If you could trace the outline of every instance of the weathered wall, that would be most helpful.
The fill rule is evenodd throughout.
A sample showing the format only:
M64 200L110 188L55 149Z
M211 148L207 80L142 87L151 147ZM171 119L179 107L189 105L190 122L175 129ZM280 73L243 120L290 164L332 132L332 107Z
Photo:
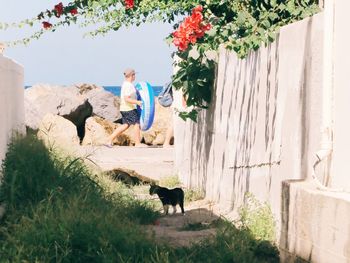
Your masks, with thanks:
M176 120L175 128L176 148L176 166L181 180L188 186L204 190L207 198L215 201L227 209L235 210L243 203L245 192L251 192L262 200L269 200L276 216L280 216L281 197L281 181L288 179L298 179L306 177L309 165L319 145L320 137L320 122L322 110L322 43L323 15L319 15L285 27L281 31L277 41L252 53L244 60L239 59L232 51L220 50L218 74L213 100L210 109L202 112L197 123Z
M0 54L0 163L1 163L6 154L7 146L14 132L18 131L22 133L25 131L24 122L24 72L22 67L12 60Z
M312 182L308 181L296 182L298 181L283 181L282 206L282 222L281 237L279 241L282 259L281 262L304 262L297 260L301 258L310 262L325 263L345 263L350 262L350 226L349 222L350 216L350 195L347 193L324 191L318 190Z
M280 245L283 262L296 262L299 257L312 262L325 263L332 262L343 263L350 262L350 183L348 170L350 141L350 126L347 120L350 110L349 100L350 96L349 82L350 68L350 57L347 51L350 44L350 35L346 33L348 29L346 24L350 2L346 0L326 0L324 7L324 59L323 68L324 90L323 95L329 99L325 101L322 117L323 131L328 130L322 144L324 149L329 149L331 164L330 175L322 182L330 187L321 191L315 188L311 181L287 181L283 182L282 201L282 226L280 238Z
M263 201L269 202L277 222L278 238L283 262L293 262L299 259L314 262L350 262L350 224L350 183L348 171L350 140L350 126L347 120L350 108L349 76L350 72L349 57L347 50L350 40L345 22L350 5L348 0L326 0L324 12L315 16L282 28L276 42L251 54L244 60L238 59L234 53L220 49L219 64L213 100L209 110L201 112L197 123L175 119L176 157L175 165L180 178L186 186L198 188L205 192L207 198L216 202L224 209L235 212L244 202L244 193L250 192ZM316 167L316 178L323 184L331 187L318 189L313 177L313 167L317 159L316 155L329 156Z

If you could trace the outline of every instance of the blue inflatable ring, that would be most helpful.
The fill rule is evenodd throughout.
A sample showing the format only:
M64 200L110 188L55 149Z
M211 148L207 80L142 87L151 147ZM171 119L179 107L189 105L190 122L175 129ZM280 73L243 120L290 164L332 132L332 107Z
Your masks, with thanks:
M142 100L142 107L137 107L139 113L140 119L140 126L142 131L146 131L147 130L152 126L154 118L155 108L155 102L153 90L152 86L147 82L140 82L135 85L137 91L138 99L138 100Z

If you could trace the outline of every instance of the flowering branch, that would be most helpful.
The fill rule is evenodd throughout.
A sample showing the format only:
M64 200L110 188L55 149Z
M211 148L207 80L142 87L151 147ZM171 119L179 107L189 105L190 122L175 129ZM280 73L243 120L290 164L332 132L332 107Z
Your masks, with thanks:
M41 28L38 32L29 37L12 43L13 44L28 44L31 40L40 38L44 33L54 31L61 26L79 22L81 26L100 25L100 27L88 34L93 36L117 30L124 26L139 25L143 23L157 21L174 23L174 30L167 39L177 47L176 55L182 60L176 64L180 68L173 77L173 87L183 89L187 99L187 105L196 107L191 116L181 115L194 119L198 108L207 108L211 98L211 90L214 84L216 62L207 56L208 51L217 50L220 45L224 45L227 49L235 51L239 57L244 58L252 50L258 49L261 45L274 41L276 34L281 26L302 19L319 11L318 0L277 0L273 1L261 0L128 0L74 0L65 6L61 2L42 12L32 19L28 19L16 24L0 23L0 31L12 27L22 27L26 24L30 26L39 24ZM184 17L183 21L178 24L176 22L180 17ZM193 57L192 51L196 51L197 55Z

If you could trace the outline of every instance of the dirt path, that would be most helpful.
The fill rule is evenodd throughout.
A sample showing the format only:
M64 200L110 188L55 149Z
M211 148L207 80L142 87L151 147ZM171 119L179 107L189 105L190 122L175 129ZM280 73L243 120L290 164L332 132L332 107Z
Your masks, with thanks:
M168 245L176 247L189 246L195 242L199 242L204 239L211 236L215 236L216 232L215 226L214 224L220 217L214 214L211 204L204 200L200 200L191 203L185 206L185 216L178 212L174 215L171 214L162 216L159 220L157 220L153 226L148 227L154 232L156 240L161 243L165 243Z

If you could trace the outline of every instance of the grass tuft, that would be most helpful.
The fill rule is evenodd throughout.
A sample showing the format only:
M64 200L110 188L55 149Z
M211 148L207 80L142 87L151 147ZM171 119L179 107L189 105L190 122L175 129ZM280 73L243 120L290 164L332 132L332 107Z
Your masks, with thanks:
M243 228L249 229L256 238L259 239L274 242L276 234L275 230L276 226L275 222L270 206L266 203L262 203L257 200L251 193L247 193L245 197L245 205L240 208L239 213L239 219L237 223Z
M181 185L181 183L178 177L176 176L168 176L170 177L165 177L160 179L159 184L159 185L163 187L170 188L180 187Z

